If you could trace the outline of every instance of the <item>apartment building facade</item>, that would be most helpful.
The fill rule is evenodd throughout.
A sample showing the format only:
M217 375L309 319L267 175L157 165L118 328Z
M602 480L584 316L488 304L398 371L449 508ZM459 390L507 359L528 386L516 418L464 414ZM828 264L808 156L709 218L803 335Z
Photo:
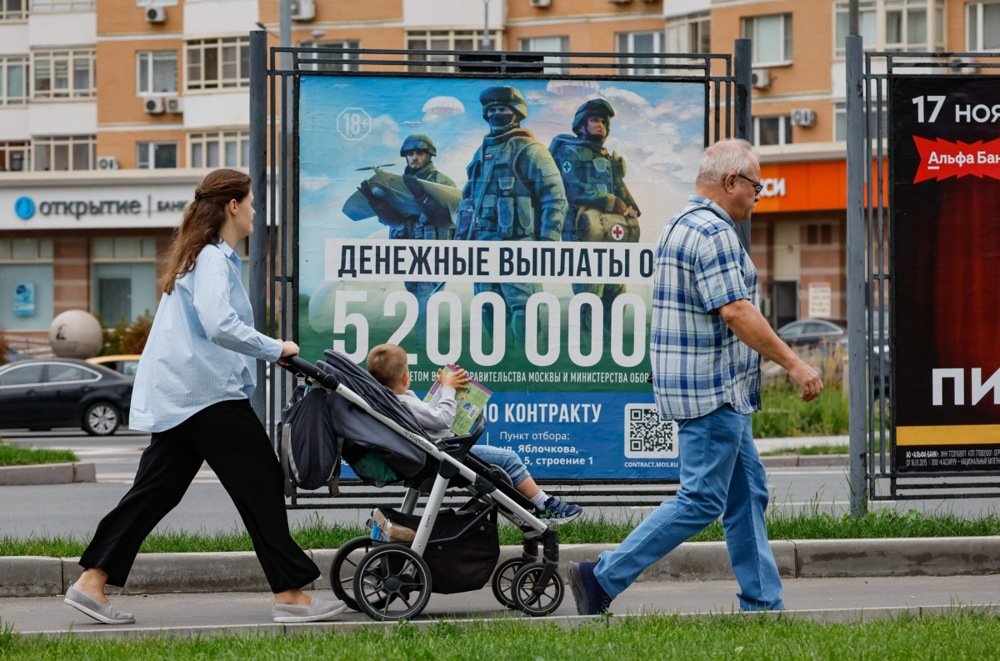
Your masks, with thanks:
M223 166L246 168L249 156L249 32L262 24L278 45L279 0L0 0L0 327L11 333L45 333L53 317L71 307L92 310L108 323L131 319L156 306L156 266L195 184L207 170ZM752 252L762 278L765 311L775 325L806 316L845 317L846 212L844 39L848 22L848 0L368 0L295 0L292 9L292 45L357 48L649 53L731 52L738 36L753 38L753 123L765 187L753 220ZM860 0L860 29L868 49L904 51L991 51L1000 45L1000 0ZM15 301L30 284L31 303Z

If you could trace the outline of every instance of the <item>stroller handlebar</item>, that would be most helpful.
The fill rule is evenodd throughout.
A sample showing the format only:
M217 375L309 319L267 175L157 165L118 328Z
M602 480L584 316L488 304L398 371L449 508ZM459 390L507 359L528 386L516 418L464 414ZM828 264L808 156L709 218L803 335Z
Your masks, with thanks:
M314 380L319 381L328 387L332 388L336 388L338 384L330 382L336 380L333 374L323 371L308 361L298 356L289 356L280 359L277 362L280 366L294 374L302 375Z

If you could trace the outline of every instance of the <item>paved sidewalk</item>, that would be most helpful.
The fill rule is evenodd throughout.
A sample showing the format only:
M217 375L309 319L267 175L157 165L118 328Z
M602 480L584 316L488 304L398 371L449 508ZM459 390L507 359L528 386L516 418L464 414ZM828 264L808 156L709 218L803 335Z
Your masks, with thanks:
M61 597L0 598L0 618L22 634L104 637L179 636L231 634L282 634L299 631L352 630L361 627L384 627L358 612L348 610L337 623L298 625L276 625L270 621L271 596L267 592L143 595L112 597L117 608L136 614L136 625L112 626L98 624L63 603ZM1000 614L1000 575L985 577L902 577L786 579L784 596L789 616L825 622L849 622L897 616L905 612L916 616L974 608ZM676 613L689 615L738 612L735 581L731 580L668 582L647 581L634 584L611 605L615 617L646 612ZM441 619L494 619L524 616L499 605L488 588L455 595L433 594L424 612L414 621L418 625ZM564 626L577 626L591 618L577 617L572 595L567 586L562 604L550 617L526 620L539 623L554 621ZM327 598L325 590L316 594Z

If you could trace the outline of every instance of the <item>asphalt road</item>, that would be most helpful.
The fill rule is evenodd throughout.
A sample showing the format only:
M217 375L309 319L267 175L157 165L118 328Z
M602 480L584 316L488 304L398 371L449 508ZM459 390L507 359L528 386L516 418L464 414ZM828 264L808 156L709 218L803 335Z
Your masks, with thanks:
M51 535L89 537L102 516L115 505L131 484L142 450L148 442L148 435L124 430L110 437L96 438L71 430L46 432L6 431L2 434L8 442L36 447L72 449L83 461L95 462L97 472L97 483L0 487L0 518L4 534L19 537ZM838 515L850 510L850 499L846 466L827 467L772 467L767 470L774 510L785 513L820 511ZM160 523L156 531L229 532L244 529L235 508L211 471L206 466L198 475L181 504ZM970 517L998 511L1000 504L996 499L930 499L915 501L872 501L871 509L886 507L904 511L910 509L937 514L948 512ZM291 525L317 520L359 526L366 521L371 503L363 507L344 509L305 509L288 511ZM602 507L588 506L585 515L613 520L638 520L650 508L613 504ZM673 486L664 485L664 499L673 492ZM316 504L330 503L330 499L317 499ZM386 495L387 502L394 503L394 498Z
M7 442L38 447L71 449L84 461L95 462L98 482L94 483L0 487L0 521L3 534L24 537L34 535L87 537L92 533L101 517L115 505L130 485L142 450L148 442L148 435L125 430L111 437L95 438L70 430L39 433L6 430L3 435ZM838 515L850 510L850 499L846 465L833 467L770 467L768 471L773 510L787 514L818 511ZM156 531L227 532L244 529L235 508L207 465L199 474L182 503L162 521ZM911 509L934 514L951 513L965 517L973 517L998 511L1000 504L996 499L934 499L913 501L872 501L870 508L891 508L902 511ZM292 525L319 519L328 523L362 525L368 517L370 506L348 509L306 509L288 511ZM607 506L587 506L585 516L614 520L639 520L650 507L611 504ZM397 504L396 496L388 493L370 504ZM673 493L673 485L663 485L663 499ZM321 498L318 503L331 502Z

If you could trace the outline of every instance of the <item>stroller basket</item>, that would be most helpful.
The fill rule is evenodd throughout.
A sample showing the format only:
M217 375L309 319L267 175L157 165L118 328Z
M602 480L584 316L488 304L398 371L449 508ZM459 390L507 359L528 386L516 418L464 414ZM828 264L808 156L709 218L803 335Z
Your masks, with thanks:
M433 593L449 594L477 590L487 583L497 563L500 552L496 508L484 508L478 512L447 509L439 511L432 533L422 557L430 570ZM381 506L374 509L371 523L373 540L402 543L412 541L414 533L420 522L421 516L401 512L388 507Z

